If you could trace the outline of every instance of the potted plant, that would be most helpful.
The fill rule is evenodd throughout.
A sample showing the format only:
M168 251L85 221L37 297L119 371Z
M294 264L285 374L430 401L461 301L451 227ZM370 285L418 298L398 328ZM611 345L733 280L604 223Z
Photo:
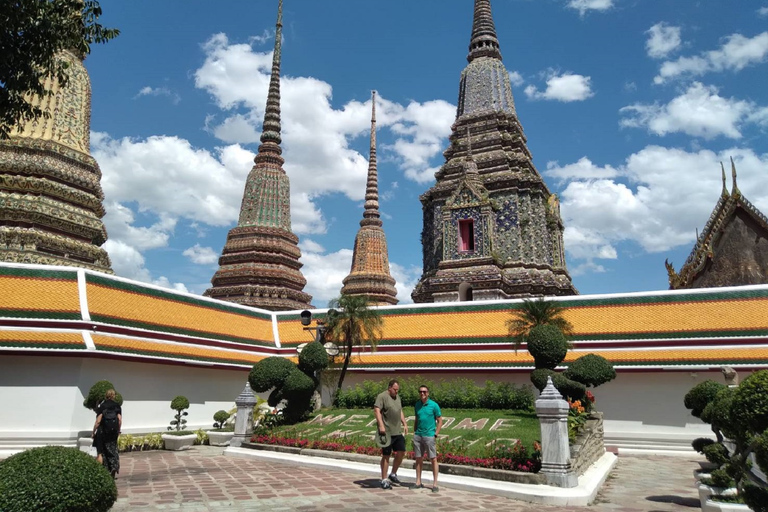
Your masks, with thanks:
M170 406L176 413L168 428L169 432L162 434L165 449L175 451L188 449L192 447L197 439L197 435L193 432L184 430L187 422L185 418L188 414L186 411L190 405L189 400L183 396L178 396L172 400Z
M210 446L225 446L229 445L231 440L234 435L234 427L228 427L226 423L230 416L228 412L223 410L219 410L214 414L213 419L214 419L213 430L206 430Z

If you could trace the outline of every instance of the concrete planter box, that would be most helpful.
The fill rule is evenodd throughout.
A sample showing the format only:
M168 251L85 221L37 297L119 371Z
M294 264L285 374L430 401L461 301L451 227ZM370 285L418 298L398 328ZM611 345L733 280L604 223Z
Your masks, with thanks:
M705 504L711 495L720 495L729 496L738 494L736 488L728 488L712 487L698 483L698 489L699 497L702 509L703 512Z
M209 439L209 444L213 446L228 446L231 440L234 436L234 431L226 431L222 432L218 431L205 431Z
M710 478L711 476L711 470L707 469L697 469L693 471L694 480L695 480L697 486L698 486L700 481L705 478Z
M702 512L753 512L751 508L744 504L722 502L714 501L707 498L706 502L702 502Z
M194 434L182 435L181 436L175 435L163 434L162 438L164 442L164 449L174 451L186 450L192 447L197 439L197 435L193 433Z

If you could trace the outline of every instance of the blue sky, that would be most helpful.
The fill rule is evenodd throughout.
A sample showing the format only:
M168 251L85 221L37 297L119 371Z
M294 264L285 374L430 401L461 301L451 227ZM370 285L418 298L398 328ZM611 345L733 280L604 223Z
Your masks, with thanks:
M702 229L721 191L720 161L736 160L739 189L766 214L768 206L768 1L735 0L680 1L642 0L492 0L492 7L505 64L511 75L517 111L539 172L561 199L568 267L578 290L585 294L667 289L666 257L679 269L693 246L696 229ZM94 47L86 62L92 81L92 152L102 168L109 239L106 246L118 275L200 294L209 286L228 230L236 224L245 180L257 148L271 65L277 0L199 2L102 1L104 25L120 28L122 35L106 45ZM400 302L410 302L410 292L421 273L421 206L418 197L434 183L433 175L443 162L471 32L473 4L472 0L331 0L284 0L282 107L285 168L291 178L293 231L299 236L307 288L318 308L337 295L350 267L354 239L362 213L367 165L371 89L377 90L379 177L382 213Z

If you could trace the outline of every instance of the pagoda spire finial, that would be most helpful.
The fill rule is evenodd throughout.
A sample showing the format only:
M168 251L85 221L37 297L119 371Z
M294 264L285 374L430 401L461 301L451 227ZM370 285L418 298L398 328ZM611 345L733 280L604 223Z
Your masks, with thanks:
M372 109L370 139L370 144L369 163L365 201L363 218L360 223L361 226L371 225L382 226L382 222L380 219L378 185L378 177L376 147L376 111L375 107L376 99L376 90L372 91Z
M721 161L722 185L722 191L721 195L724 197L728 197L729 195L726 184L726 172L724 168L723 162Z
M737 173L733 157L730 157L731 164L732 178L732 189L731 194L735 196L740 194L740 190L738 189L737 182Z
M282 14L283 0L279 0L276 27L272 67L262 133L260 139L262 144L259 148L259 152L263 151L281 153L282 151L280 147L281 141L280 78L282 34Z
M475 59L481 57L489 57L502 60L499 43L496 32L491 10L491 5L490 0L475 0L474 7L474 16L472 34L467 59L470 63Z

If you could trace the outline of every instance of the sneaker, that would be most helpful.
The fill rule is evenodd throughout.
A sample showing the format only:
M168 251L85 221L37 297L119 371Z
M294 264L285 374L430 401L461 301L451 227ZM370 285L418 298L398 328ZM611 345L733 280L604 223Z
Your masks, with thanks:
M381 483L381 488L384 489L391 489L391 484L386 480L382 480Z
M435 493L439 492L439 488L437 486L433 486L432 488L432 492Z
M393 473L389 475L389 480L394 483L398 484L401 483L399 479L395 473Z

